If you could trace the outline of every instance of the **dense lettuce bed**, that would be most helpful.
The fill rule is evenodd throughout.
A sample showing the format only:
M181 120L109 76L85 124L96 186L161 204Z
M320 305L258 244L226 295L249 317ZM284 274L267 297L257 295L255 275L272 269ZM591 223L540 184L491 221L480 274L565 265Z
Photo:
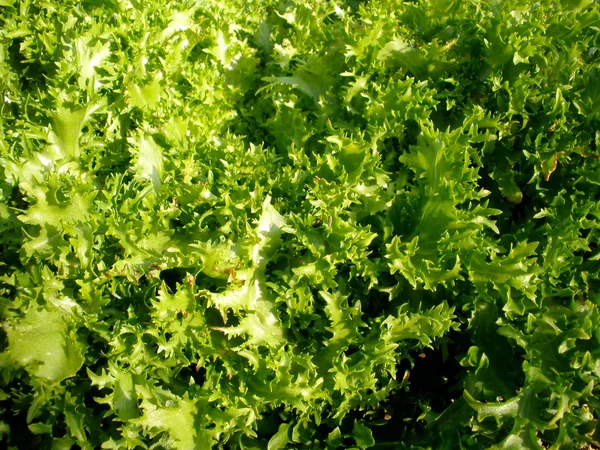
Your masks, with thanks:
M0 0L0 318L0 439L11 448L202 449L366 448L415 449L577 449L600 440L600 313L600 4L591 0L272 1Z

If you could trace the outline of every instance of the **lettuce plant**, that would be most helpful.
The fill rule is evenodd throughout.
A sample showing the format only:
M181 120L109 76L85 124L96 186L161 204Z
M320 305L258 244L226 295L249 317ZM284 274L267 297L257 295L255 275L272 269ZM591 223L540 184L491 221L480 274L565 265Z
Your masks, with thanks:
M600 444L600 249L600 5L594 0L415 0L170 0L0 0L0 437L7 448L72 449L339 449L578 449Z

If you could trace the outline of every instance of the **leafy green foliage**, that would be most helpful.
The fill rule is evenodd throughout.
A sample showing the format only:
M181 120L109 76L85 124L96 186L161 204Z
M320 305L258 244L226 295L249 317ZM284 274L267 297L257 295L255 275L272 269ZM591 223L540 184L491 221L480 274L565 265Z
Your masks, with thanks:
M2 319L0 358L0 438L8 448L241 448L570 449L599 444L600 355L600 6L595 0L534 2L425 0L313 1L57 1L0 0L0 312Z

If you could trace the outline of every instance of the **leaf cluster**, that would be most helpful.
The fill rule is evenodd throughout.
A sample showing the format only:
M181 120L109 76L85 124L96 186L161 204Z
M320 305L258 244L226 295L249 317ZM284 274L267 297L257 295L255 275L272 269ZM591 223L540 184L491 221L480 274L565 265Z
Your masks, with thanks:
M468 0L350 0L62 1L0 0L0 439L10 448L200 449L369 448L456 449L571 449L599 443L600 386L600 6L595 0Z

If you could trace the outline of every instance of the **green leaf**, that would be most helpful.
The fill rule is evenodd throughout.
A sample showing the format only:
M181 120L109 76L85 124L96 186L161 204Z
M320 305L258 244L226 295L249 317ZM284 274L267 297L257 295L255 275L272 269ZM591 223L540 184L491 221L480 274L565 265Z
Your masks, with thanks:
M351 434L358 446L362 449L366 449L371 447L375 445L375 441L371 429L359 422L355 422L353 427L352 434Z
M147 180L151 182L155 192L159 193L162 184L163 166L163 157L161 148L154 140L151 136L141 132L135 139L131 139L130 142L133 146L133 152L136 157L135 164L135 172L140 179Z
M285 449L287 445L290 441L290 429L291 425L288 423L282 423L279 428L276 434L272 436L268 443L268 450L280 450Z
M341 431L339 427L336 427L334 430L329 433L326 441L327 445L327 448L332 449L336 449L342 446L343 441L343 437Z
M52 432L52 425L48 424L40 423L32 423L34 424L29 424L28 427L31 432L36 435L45 434L51 434Z
M52 130L49 138L50 142L57 147L59 158L71 160L79 158L80 154L80 137L83 126L90 120L93 114L100 111L104 106L104 99L95 103L90 104L85 107L72 107L60 106L54 115L52 123Z
M476 401L467 391L463 391L463 396L468 404L477 412L478 420L482 420L488 417L493 417L497 419L503 419L506 417L515 417L519 409L520 395L504 402L487 402L487 403Z
M79 156L79 138L82 127L87 117L87 110L84 108L59 108L53 123L54 143L58 146L63 157L76 158Z
M17 364L25 367L28 372L40 378L55 382L74 376L83 364L82 347L71 332L71 328L65 320L62 313L58 311L39 310L32 307L21 320L4 324L4 328L8 336L9 343L8 352L12 360Z
M166 431L169 437L174 440L179 447L194 450L198 450L212 447L213 441L209 433L205 430L197 429L194 424L194 420L197 410L194 402L185 400L180 400L177 406L168 408L164 407L159 407L147 408L143 416L132 420L136 423L149 430Z
M153 79L153 81L141 87L137 85L130 86L128 90L130 105L136 107L154 109L158 104L161 94L160 81L158 77Z
M421 52L416 48L401 38L396 38L385 45L378 54L378 58L384 61L392 66L401 67L405 69L412 75L418 78L421 78L425 76L427 72L426 68L427 62L423 58Z
M64 412L66 420L66 422L72 436L76 438L80 442L87 442L87 437L85 431L83 427L85 415L81 413L72 405L67 405Z

